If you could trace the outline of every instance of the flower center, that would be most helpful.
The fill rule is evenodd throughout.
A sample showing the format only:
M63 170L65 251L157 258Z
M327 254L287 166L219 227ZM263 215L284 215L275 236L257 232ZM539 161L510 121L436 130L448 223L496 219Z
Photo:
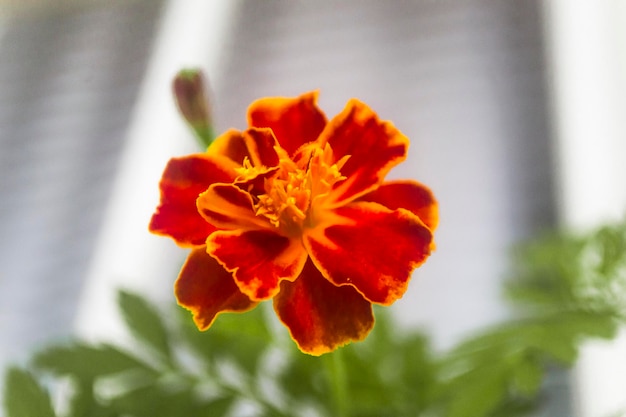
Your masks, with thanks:
M297 235L301 233L303 227L312 221L315 208L320 207L321 203L328 194L335 183L346 178L339 173L349 156L345 156L335 163L331 146L327 144L322 148L314 143L305 153L309 155L294 162L282 148L276 148L279 156L279 168L274 175L264 180L264 193L253 196L255 212L257 216L265 217L272 225L288 235ZM256 170L244 161L243 169L249 174Z

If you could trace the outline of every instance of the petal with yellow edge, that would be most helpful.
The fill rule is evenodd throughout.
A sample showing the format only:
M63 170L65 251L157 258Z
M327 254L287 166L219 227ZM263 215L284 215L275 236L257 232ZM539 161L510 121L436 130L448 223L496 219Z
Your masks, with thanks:
M303 352L313 355L320 355L331 351L350 342L363 340L374 326L374 320L371 303L364 299L362 295L350 286L335 286L323 277L313 264L309 261L305 266L299 278L293 282L282 281L280 291L274 299L274 308L281 321L289 330L292 338Z
M429 227L431 230L435 230L439 222L438 206L432 191L424 185L416 181L405 180L403 181L392 181L384 183L376 189L360 198L359 201L369 201L379 203L392 210L403 208L408 210L419 217L425 225Z
M250 156L250 161L254 167L273 167L278 165L279 161L279 157L276 150L277 142L271 129L251 128L244 132L244 136Z
M197 210L206 221L218 228L230 230L235 229L240 229L244 230L266 228L271 226L265 218L257 216L253 208L253 201L251 195L232 184L213 184L209 189L202 193L196 200ZM203 237L206 240L208 234Z
M219 155L227 158L240 167L245 158L250 156L243 134L239 130L231 129L216 138L208 148L207 153L211 155Z
M346 177L345 181L336 183L330 199L336 202L348 202L371 190L381 183L390 169L405 159L407 153L409 141L391 122L379 120L378 116L366 105L353 98L347 104L344 110L330 121L319 139L322 146L328 143L331 147L337 161L344 157L349 156L341 170L341 174Z
M194 321L200 330L207 330L218 314L225 312L241 312L248 311L257 305L239 290L233 279L232 274L226 271L217 261L207 254L205 247L200 247L193 250L183 266L175 285L175 294L179 304L192 312Z
M208 235L214 231L215 227L207 223L198 212L196 206L196 198L213 183L232 182L234 173L230 161L216 156L210 157L205 154L196 154L180 158L172 158L168 163L165 169L160 182L160 203L152 217L149 226L149 230L154 233L172 237L180 246L188 246L203 245Z
M223 265L225 269L233 273L234 278L241 291L253 300L258 301L268 299L276 295L279 290L280 281L285 280L292 281L298 277L307 259L307 254L299 239L286 237L269 230L252 230L246 231L237 230L233 231L215 231L207 240L207 252L214 257Z
M411 273L418 266L430 255L432 238L432 233L417 216L406 210L401 209L392 211L377 203L365 202L357 202L337 209L326 217L328 222L322 222L313 229L305 231L304 239L305 245L316 267L332 282L337 285L351 284L369 301L385 305L390 305L405 293Z
M303 144L316 140L326 125L326 117L316 104L318 92L309 92L295 98L275 97L256 100L248 107L248 122L250 127L271 128L276 138L283 148L291 155Z

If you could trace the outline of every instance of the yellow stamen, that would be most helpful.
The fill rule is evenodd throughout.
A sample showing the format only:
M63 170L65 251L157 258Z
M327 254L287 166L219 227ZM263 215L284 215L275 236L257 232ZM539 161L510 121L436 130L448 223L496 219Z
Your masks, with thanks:
M253 196L254 208L257 216L265 217L272 225L288 235L299 235L307 221L310 222L313 202L328 195L334 184L346 178L339 172L350 156L345 156L333 163L334 157L331 146L327 144L322 148L317 145L311 147L309 158L303 158L296 164L281 147L276 149L279 156L279 168L273 176L265 179L263 188L265 193ZM250 179L258 175L266 167L254 167L247 157L238 171L238 180Z

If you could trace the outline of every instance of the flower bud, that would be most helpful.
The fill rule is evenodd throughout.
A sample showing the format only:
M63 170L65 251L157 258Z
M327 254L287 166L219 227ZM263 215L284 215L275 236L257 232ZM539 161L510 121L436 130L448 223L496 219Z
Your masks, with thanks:
M203 145L209 146L214 138L209 103L207 97L205 85L205 78L200 70L192 69L186 69L178 72L173 82L172 86L175 99L179 110L198 138Z

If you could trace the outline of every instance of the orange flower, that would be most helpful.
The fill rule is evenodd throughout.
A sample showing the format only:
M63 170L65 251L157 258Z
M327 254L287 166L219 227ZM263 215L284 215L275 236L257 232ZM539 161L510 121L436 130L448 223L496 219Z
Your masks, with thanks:
M174 286L178 303L190 310L199 329L207 329L220 312L245 312L261 301L272 299L276 313L302 351L315 355L323 354L347 343L364 339L374 325L372 303L390 305L405 293L412 270L425 261L434 246L432 233L438 222L437 206L431 191L416 181L382 182L388 171L406 157L409 140L389 122L381 121L369 107L355 99L350 100L343 111L328 122L316 103L318 93L312 92L296 98L265 98L252 103L248 112L249 128L243 132L231 130L216 139L206 152L169 160L160 183L161 201L150 223L151 232L172 237L179 245L193 248Z

